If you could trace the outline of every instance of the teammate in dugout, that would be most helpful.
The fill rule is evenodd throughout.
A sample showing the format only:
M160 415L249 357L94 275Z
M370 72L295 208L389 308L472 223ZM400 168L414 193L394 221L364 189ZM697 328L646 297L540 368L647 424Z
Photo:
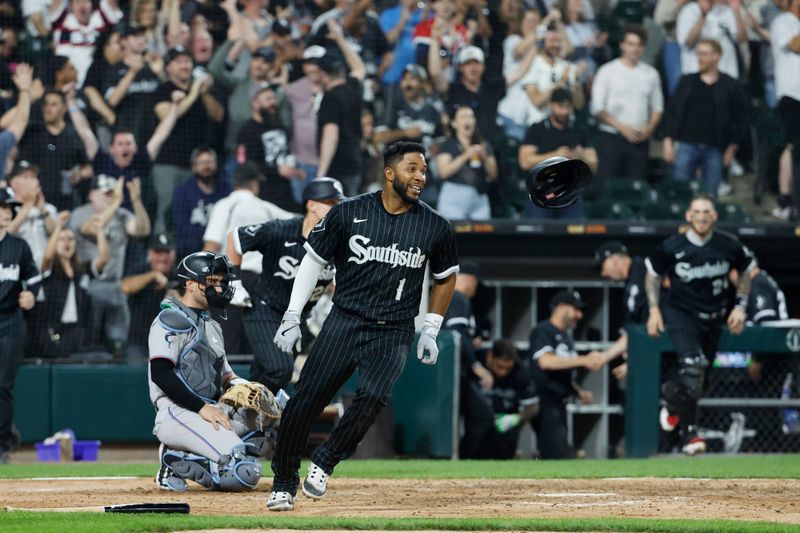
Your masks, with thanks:
M648 332L652 337L659 337L667 324L677 357L677 367L666 379L661 390L666 412L661 413L662 425L666 430L664 420L671 425L679 427L682 451L689 455L706 452L706 442L697 435L697 405L706 385L707 369L715 356L726 315L729 330L735 334L741 333L745 326L746 310L751 284L750 271L757 265L750 250L742 244L736 236L714 229L718 216L712 199L701 194L693 199L686 213L686 220L691 227L687 232L667 238L646 261L648 271L645 284L649 307ZM727 313L729 278L731 270L739 271L735 306ZM664 316L659 308L661 277L667 275L670 280L670 291L664 306Z
M425 148L419 143L395 142L384 151L384 190L346 200L334 207L311 232L305 245L307 252L298 269L289 304L275 338L276 345L289 354L300 337L300 316L324 268L331 260L336 268L336 288L333 309L326 321L302 371L294 393L283 413L273 462L274 482L267 506L272 511L292 510L299 482L300 459L312 424L342 384L358 369L360 380L355 399L327 440L314 451L302 489L306 496L317 499L325 496L329 477L338 463L351 456L387 400L405 365L406 356L414 335L414 318L419 310L426 265L429 261L434 282L430 295L429 309L417 348L417 357L425 364L435 364L438 356L436 338L453 292L458 265L455 237L451 224L419 199L426 182Z
M34 294L42 279L29 246L25 240L8 233L8 228L14 217L15 212L22 204L16 201L12 188L0 188L0 463L9 463L9 453L19 446L19 435L13 425L13 399L12 392L26 337L26 322L22 312L32 309L35 304Z
M254 250L262 254L262 274L257 277L253 287L253 294L249 295L239 280L234 281L235 291L231 304L246 307L243 319L245 331L254 353L250 376L252 380L264 383L275 395L291 381L294 364L293 355L278 348L273 340L283 313L287 307L298 267L306 253L304 245L312 229L343 197L343 189L340 181L327 177L322 177L309 182L303 191L303 201L306 208L306 215L283 220L276 220L259 225L241 226L228 234L228 247L232 263L237 267L241 264L243 254ZM305 318L322 295L333 281L335 270L329 263L322 270L301 318Z
M225 256L211 252L196 252L183 259L177 268L177 277L183 284L177 289L180 296L168 296L162 304L162 310L153 322L149 333L149 380L150 398L157 411L153 432L161 443L159 452L161 464L156 477L157 487L167 490L186 491L188 479L210 489L237 491L253 489L262 475L258 456L266 454L271 444L264 435L263 428L272 425L280 412L276 407L268 419L263 413L219 403L226 388L250 383L234 374L226 358L221 327L209 314L210 309L224 310L232 296L233 266ZM275 399L268 390L262 389L270 402Z

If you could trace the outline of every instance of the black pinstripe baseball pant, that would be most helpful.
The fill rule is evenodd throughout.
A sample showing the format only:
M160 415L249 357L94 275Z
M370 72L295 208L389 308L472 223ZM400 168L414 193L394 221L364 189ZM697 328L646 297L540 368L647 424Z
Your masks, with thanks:
M286 491L296 495L299 479L300 460L312 425L333 396L357 368L361 374L355 399L332 433L328 441L319 446L312 455L312 461L330 475L339 462L353 455L358 444L388 400L394 385L404 369L407 353L415 330L411 320L400 323L370 323L335 306L327 319L302 371L294 393L282 414L276 450L272 462L274 477L272 491Z
M666 380L681 381L681 374L702 373L702 383L701 388L705 390L707 381L708 369L713 363L718 347L723 325L725 319L723 310L711 317L702 317L668 305L663 310L665 323L673 343L677 357L677 368L670 369L671 376ZM683 436L688 435L692 426L696 426L697 416L697 402L699 398L689 395L689 398L684 398L675 406L668 399L668 409L680 416L680 429Z
M243 319L244 329L254 354L254 358L251 367L250 379L262 383L275 394L282 388L286 387L291 380L294 362L293 356L284 352L275 344L273 340L281 321L282 313L273 309L264 303L258 298L254 298L253 307L245 310Z

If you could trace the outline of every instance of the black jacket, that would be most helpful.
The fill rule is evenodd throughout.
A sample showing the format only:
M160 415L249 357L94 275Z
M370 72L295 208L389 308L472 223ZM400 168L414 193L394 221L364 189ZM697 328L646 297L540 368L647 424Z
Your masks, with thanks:
M736 144L741 145L747 137L749 106L744 91L738 81L724 73L720 73L719 78L713 89L717 130L720 134L718 148L723 150L730 144ZM693 95L698 84L703 83L699 73L683 75L670 103L666 117L666 127L665 136L680 141L677 136L685 119L688 101Z

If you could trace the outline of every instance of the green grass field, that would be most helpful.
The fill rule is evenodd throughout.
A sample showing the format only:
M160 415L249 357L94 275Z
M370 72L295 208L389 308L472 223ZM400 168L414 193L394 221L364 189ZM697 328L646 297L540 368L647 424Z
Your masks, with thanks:
M395 530L435 529L456 531L485 530L577 531L769 533L776 532L800 532L800 526L762 522L706 520L661 520L626 518L557 518L527 519L496 517L460 519L456 518L330 518L267 514L258 517L161 515L130 515L83 513L66 513L0 512L0 532L99 532L116 531L147 532L220 528ZM336 470L336 477L366 478L473 479L525 479L638 477L746 478L800 479L800 456L769 456L755 455L730 457L708 456L695 458L673 457L642 460L520 461L476 461L378 460L345 462ZM156 464L132 464L74 463L65 464L0 465L0 478L79 476L153 476Z
M694 457L669 457L646 459L550 461L486 461L408 460L360 460L343 462L336 470L336 477L366 478L437 479L457 478L520 479L635 477L680 477L725 479L744 478L800 479L800 455L709 456ZM23 465L0 465L0 478L58 477L75 476L153 476L157 463L132 464L84 463L42 463ZM269 465L265 464L265 472L269 472Z

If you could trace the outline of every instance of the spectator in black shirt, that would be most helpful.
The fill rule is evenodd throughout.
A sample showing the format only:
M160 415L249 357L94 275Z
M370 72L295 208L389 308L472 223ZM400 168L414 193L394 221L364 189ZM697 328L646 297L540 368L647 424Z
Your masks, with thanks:
M737 80L719 71L718 66L722 51L720 44L713 39L702 39L695 48L701 72L683 76L670 103L666 118L666 133L663 145L663 155L665 162L674 163L674 178L678 180L692 180L699 169L707 192L714 199L717 195L717 190L722 180L724 171L732 162L740 144L746 137L748 103L743 90ZM676 153L673 141L681 142Z
M473 46L467 46L459 51L456 57L458 64L459 81L449 86L443 93L447 95L448 103L451 107L458 106L466 106L472 108L477 119L478 129L485 138L492 140L498 134L497 115L497 106L505 91L505 85L504 78L486 75L484 52L480 48ZM436 48L439 39L432 39L432 48Z
M528 372L520 363L516 347L510 340L501 339L495 342L486 357L486 366L493 378L491 386L484 387L473 381L469 386L464 408L464 418L465 432L460 444L460 457L475 459L510 459L515 456L521 425L533 419L538 411L538 398L532 381Z
M252 118L244 124L238 135L237 160L238 164L253 160L262 170L267 180L261 186L260 196L267 201L289 211L296 211L300 208L294 201L290 180L305 179L304 171L299 168L289 149L289 135L287 126L281 122L277 107L277 95L270 85L263 85L252 98Z
M32 328L28 353L37 357L65 358L80 352L86 352L91 330L91 299L85 288L92 273L102 274L110 256L109 243L97 217L87 226L96 240L99 254L89 263L84 263L77 253L75 232L65 226L69 218L69 212L61 212L56 219L41 264L43 297L33 313Z
M103 84L103 95L116 114L115 128L131 131L136 139L148 139L152 134L157 122L150 110L153 108L155 95L161 84L160 73L154 72L149 63L145 61L145 50L146 46L145 27L127 26L121 32L121 43L124 55L121 61L109 69Z
M576 381L575 369L584 367L589 370L597 370L605 363L603 356L597 352L591 352L585 356L579 356L575 349L572 331L583 316L582 311L585 305L576 291L562 290L554 295L550 303L551 314L549 319L541 322L535 326L530 335L530 348L532 356L531 372L540 400L539 416L534 421L533 425L537 435L539 450L542 459L559 459L574 458L575 454L569 443L565 402L576 394L584 405L592 402L592 393L581 388Z
M387 145L399 140L404 140L422 143L429 153L435 140L444 136L444 130L441 110L428 98L425 92L425 85L427 81L427 74L421 66L414 64L408 64L404 70L400 83L400 93L402 98L395 99L392 106L387 110L385 122L377 127L375 133L375 141Z
M341 28L332 18L328 22L329 33L338 45L350 69L349 75L345 75L345 66L335 53L329 49L317 62L322 72L322 80L324 91L318 114L318 131L320 161L317 171L317 177L334 177L342 183L346 196L354 196L359 193L362 179L360 159L360 148L362 136L361 119L362 92L361 88L366 72L364 62L349 46L343 35Z
M190 161L191 152L198 146L207 144L213 133L213 129L224 120L225 112L221 97L217 95L213 77L204 71L192 73L193 63L191 57L184 47L175 47L168 53L166 63L167 81L156 91L154 111L159 120L163 120L170 112L173 100L173 92L177 90L187 94L178 106L178 120L168 140L171 149L159 153L152 171L157 201L155 231L163 234L165 226L165 216L169 209L174 190L188 179L191 174Z
M128 296L128 304L132 318L129 333L129 342L126 349L126 355L129 362L142 362L146 360L148 352L147 342L150 325L160 310L160 303L165 298L171 282L175 280L175 270L176 254L173 240L167 234L158 234L151 237L148 244L147 264L140 273L124 277L121 281L121 292Z
M20 158L38 163L40 170L39 176L45 197L60 210L70 209L81 202L77 194L77 187L83 179L91 178L91 172L82 171L80 167L88 163L82 144L73 127L65 122L67 107L64 94L54 91L47 91L43 98L42 113L43 123L31 123L20 143Z
M183 92L175 91L172 95L174 99L170 109L149 140L144 151L139 151L134 133L128 130L118 129L113 133L108 151L102 149L85 116L74 103L75 94L72 90L67 95L72 123L92 164L95 174L126 178L128 180L139 178L143 184L142 199L146 207L152 206L148 200L151 169L164 143L170 135L176 123L180 104L184 97ZM130 200L126 198L122 206L128 209L133 209Z
M594 172L597 168L597 154L594 148L588 147L585 132L576 128L574 124L572 96L569 90L561 88L553 91L550 100L550 116L543 121L532 125L528 130L518 152L518 164L523 171L527 171L548 158L558 156L581 159L587 163ZM583 214L582 198L572 206L561 210L545 210L531 204L526 208L525 215L530 218L580 218Z
M101 34L96 43L96 47L92 63L87 73L82 89L88 101L90 108L87 113L89 120L96 128L113 126L116 122L117 116L106 100L105 91L107 80L113 68L117 67L123 59L123 53L120 40L120 33L116 31Z
M454 136L444 142L436 159L439 175L443 182L440 190L437 208L441 215L450 220L488 220L491 216L491 208L488 194L489 184L497 178L498 170L493 148L490 143L484 141L477 127L475 114L470 106L453 107L450 124L454 131Z

